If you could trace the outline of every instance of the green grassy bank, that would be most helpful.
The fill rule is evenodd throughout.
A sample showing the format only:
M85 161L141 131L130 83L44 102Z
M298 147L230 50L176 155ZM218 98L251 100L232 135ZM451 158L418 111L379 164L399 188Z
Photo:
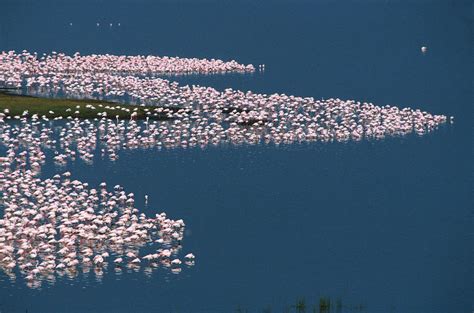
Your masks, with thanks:
M8 116L23 116L25 111L29 112L25 116L31 117L35 114L39 117L45 117L49 118L62 117L66 118L70 116L86 119L100 117L105 111L108 118L130 119L132 112L137 112L133 119L144 119L148 116L152 119L162 120L173 119L168 114L180 110L176 107L168 108L148 106L146 107L134 105L128 105L107 101L88 99L70 99L44 98L21 95L11 93L6 90L0 90L0 112Z

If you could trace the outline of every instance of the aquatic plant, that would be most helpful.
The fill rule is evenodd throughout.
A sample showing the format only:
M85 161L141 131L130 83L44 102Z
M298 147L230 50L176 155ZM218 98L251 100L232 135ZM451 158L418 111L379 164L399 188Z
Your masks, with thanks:
M329 297L321 297L319 300L319 306L320 312L329 312L331 307L331 302Z
M301 298L296 301L295 308L298 313L304 313L306 310L306 302L304 298Z

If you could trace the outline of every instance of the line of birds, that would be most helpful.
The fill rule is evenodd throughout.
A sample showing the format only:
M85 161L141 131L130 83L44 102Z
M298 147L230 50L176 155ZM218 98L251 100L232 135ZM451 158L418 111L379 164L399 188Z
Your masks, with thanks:
M101 25L101 23L97 22L96 25L98 27L102 26ZM114 24L113 23L109 23L108 26L109 24L109 27L113 27ZM120 21L119 23L116 23L116 26L120 27L121 25ZM73 22L70 22L69 25L70 26L72 27L73 26ZM107 24L108 23L103 23L106 25L107 25Z
M104 182L97 191L79 180L71 180L69 171L45 180L37 178L48 155L53 155L52 161L64 165L79 158L91 163L97 154L115 161L121 149L154 148L170 148L215 145L227 142L233 144L284 143L376 139L413 133L423 135L434 130L449 119L444 115L434 115L417 109L382 106L352 100L330 99L325 100L281 94L260 94L229 89L222 91L197 85L186 86L153 76L162 74L215 73L250 73L255 71L255 67L231 61L149 56L81 55L77 53L72 56L56 53L40 56L34 53L0 52L0 84L9 87L24 87L39 93L62 93L68 96L119 98L126 96L142 105L147 117L144 121L136 121L137 111L124 105L105 103L84 104L58 114L52 110L40 116L26 111L13 116L7 108L0 113L0 144L6 148L6 154L0 158L0 190L4 215L0 222L0 268L13 277L17 267L32 288L37 288L44 281L54 280L55 275L76 275L79 267L86 271L91 268L100 273L109 262L135 267L143 263L171 268L172 272L180 273L182 260L178 257L185 223L181 220L171 220L163 213L150 218L139 212L134 205L134 195L117 186L110 192ZM140 257L140 249L151 242L161 245L153 252ZM76 116L84 110L96 112L95 119L81 119ZM118 120L117 111L130 113L130 120ZM183 257L186 264L193 265L195 257L192 253Z
M318 100L281 94L258 94L230 89L221 92L209 87L202 87L198 85L184 86L153 76L160 74L251 72L256 71L252 65L243 65L234 61L226 62L219 60L175 58L171 57L95 55L83 56L77 54L70 56L55 53L40 57L25 52L21 54L3 53L3 61L0 65L0 82L9 86L25 86L32 91L63 94L74 97L102 97L119 99L125 96L133 102L143 105L150 120L164 113L172 122L147 121L142 134L138 128L136 142L147 144L154 142L158 145L199 145L224 141L243 143L274 142L329 141L334 140L341 141L404 135L414 132L421 136L449 120L443 115L434 115L420 110L408 108L400 109L395 106L377 106L371 103L336 99ZM121 106L90 106L82 109L97 110L97 117L114 118L116 110L128 110ZM65 113L64 117L74 118L76 112ZM129 112L132 119L136 112Z

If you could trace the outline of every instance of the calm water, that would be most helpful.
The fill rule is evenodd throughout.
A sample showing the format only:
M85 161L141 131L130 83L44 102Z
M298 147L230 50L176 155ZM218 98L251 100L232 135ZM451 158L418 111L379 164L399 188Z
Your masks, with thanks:
M178 275L156 272L149 276L142 273L107 273L100 282L91 274L72 280L64 278L39 290L29 290L22 281L11 282L0 273L0 312L200 312L237 312L237 308L258 313L269 307L277 313L304 296L308 305L318 302L321 295L342 300L343 312L469 312L473 309L472 262L472 74L472 5L461 1L356 2L340 5L325 1L317 4L262 1L236 4L205 2L104 1L66 2L49 0L40 2L3 0L0 6L0 50L62 51L68 53L150 54L235 59L242 63L266 64L265 74L176 78L181 82L270 93L277 92L305 96L353 99L421 108L430 112L455 116L456 123L422 137L413 136L355 143L320 143L285 146L222 146L205 148L122 152L115 163L98 159L90 166L79 161L68 168L76 178L96 185L105 180L110 185L121 184L140 199L147 193L150 197L149 204L136 203L148 214L164 210L173 218L183 218L188 226L183 248L197 254L196 266ZM59 170L50 164L42 170L45 178ZM428 46L429 52L424 56L419 52L422 45Z

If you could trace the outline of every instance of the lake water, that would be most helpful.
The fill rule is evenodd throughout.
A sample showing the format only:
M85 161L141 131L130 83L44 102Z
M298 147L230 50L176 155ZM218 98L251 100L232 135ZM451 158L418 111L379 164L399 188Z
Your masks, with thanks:
M243 63L266 64L266 72L247 75L190 76L175 78L182 83L194 83L222 90L227 87L264 93L284 93L302 96L364 100L378 104L416 107L436 114L454 115L455 122L427 135L361 142L239 146L223 145L214 147L167 150L122 151L115 163L97 158L92 166L79 161L68 167L74 177L95 186L104 180L110 185L121 184L139 200L150 195L148 206L141 200L136 205L148 214L165 210L171 218L183 218L188 226L183 246L197 255L196 264L179 275L158 271L151 274L108 271L99 282L93 274L81 275L75 279L60 278L53 284L35 290L27 288L22 280L11 281L0 273L0 312L283 312L303 297L310 313L322 296L331 298L333 312L468 312L473 309L472 260L472 72L472 5L462 1L354 1L344 5L331 2L231 2L80 1L5 1L0 5L0 50L61 51L67 53L145 54L233 59ZM59 169L50 164L41 171L44 177L54 175ZM428 46L428 53L422 55L420 46Z

